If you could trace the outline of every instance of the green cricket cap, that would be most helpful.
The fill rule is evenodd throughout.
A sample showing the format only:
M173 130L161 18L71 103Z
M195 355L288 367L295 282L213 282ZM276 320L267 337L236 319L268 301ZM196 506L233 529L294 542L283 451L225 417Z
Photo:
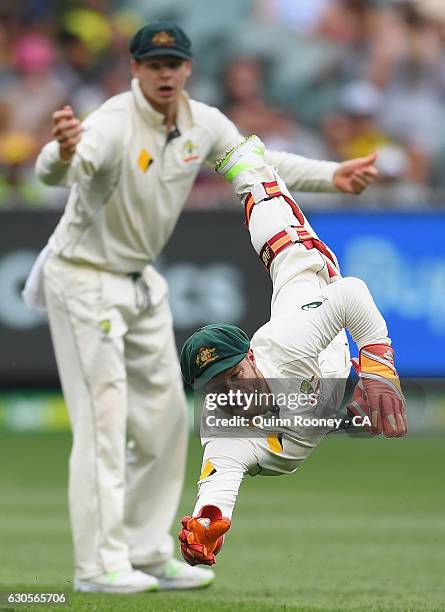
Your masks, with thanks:
M250 341L244 331L234 325L226 324L210 324L199 329L190 336L183 345L180 356L180 362L182 374L186 382L196 388L201 387L218 374L234 366L244 359L250 347Z
M162 20L152 22L142 28L134 35L130 41L129 48L131 55L135 60L167 55L184 59L190 59L192 56L190 40L180 27L169 21Z

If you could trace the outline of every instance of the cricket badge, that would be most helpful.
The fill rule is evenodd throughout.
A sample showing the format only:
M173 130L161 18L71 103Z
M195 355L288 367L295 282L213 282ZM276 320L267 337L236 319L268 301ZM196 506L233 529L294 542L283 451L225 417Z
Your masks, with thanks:
M197 353L195 361L197 367L201 368L205 367L218 358L218 355L215 355L216 349L217 348L200 347Z
M110 341L111 323L112 322L108 319L102 319L99 324L101 335L101 339L106 342Z
M193 141L189 139L182 145L182 153L183 161L187 163L195 160L199 159L199 155L197 155L198 145L193 142Z
M156 46L162 47L166 47L175 46L176 42L176 38L165 31L159 31L152 39L152 43Z
M320 391L320 380L314 375L309 379L303 379L300 386L300 393L308 397L311 395L319 395Z

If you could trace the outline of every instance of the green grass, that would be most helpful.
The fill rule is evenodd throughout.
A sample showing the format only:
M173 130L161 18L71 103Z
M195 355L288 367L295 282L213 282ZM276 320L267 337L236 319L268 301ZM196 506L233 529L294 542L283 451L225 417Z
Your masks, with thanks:
M415 438L404 440L353 439L337 436L324 441L297 474L272 478L247 478L243 483L231 530L217 564L217 583L206 591L125 596L97 594L71 594L70 610L168 611L321 610L404 611L445 610L444 563L445 539L444 438ZM64 434L19 435L1 434L0 442L0 590L20 592L45 591L71 591L72 559L66 499L66 468L70 438ZM192 439L186 485L178 516L191 511L195 494L195 481L199 471L201 451L199 444ZM68 608L33 606L31 610L62 610ZM0 610L24 610L24 606L5 605Z

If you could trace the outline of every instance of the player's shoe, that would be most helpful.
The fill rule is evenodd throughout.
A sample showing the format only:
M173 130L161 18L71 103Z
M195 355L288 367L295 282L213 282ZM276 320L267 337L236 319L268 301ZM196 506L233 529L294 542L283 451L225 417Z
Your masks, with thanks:
M148 575L140 571L132 570L108 572L98 576L85 580L75 579L74 584L74 590L82 592L100 592L125 594L149 591L157 591L160 587L158 580L153 576Z
M201 589L210 586L215 581L215 575L213 570L195 567L191 567L187 564L176 559L171 559L166 562L158 566L139 567L140 571L145 571L156 578L159 584L159 589L164 590Z
M243 171L264 167L265 161L264 159L265 147L264 143L255 135L251 135L239 144L226 152L224 156L216 163L215 168L216 172L221 175L227 180L231 182Z

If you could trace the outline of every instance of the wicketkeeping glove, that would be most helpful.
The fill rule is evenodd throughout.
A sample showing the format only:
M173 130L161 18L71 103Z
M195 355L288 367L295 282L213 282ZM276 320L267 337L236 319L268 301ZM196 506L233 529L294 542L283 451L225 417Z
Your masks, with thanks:
M364 424L365 428L373 435L383 434L387 437L402 437L406 435L407 431L406 402L401 390L400 381L394 363L394 351L389 345L376 344L363 347L359 353L359 360L353 359L352 363L360 379L354 391L351 403L347 407L348 412L351 416L368 417L371 422L370 426Z
M178 535L181 545L181 551L184 558L188 564L193 566L197 564L214 565L216 561L215 556L222 547L224 539L224 535L229 529L231 525L231 521L228 517L223 517L220 509L216 506L211 505L207 505L202 507L200 511L196 517L184 516L181 520L182 528Z

